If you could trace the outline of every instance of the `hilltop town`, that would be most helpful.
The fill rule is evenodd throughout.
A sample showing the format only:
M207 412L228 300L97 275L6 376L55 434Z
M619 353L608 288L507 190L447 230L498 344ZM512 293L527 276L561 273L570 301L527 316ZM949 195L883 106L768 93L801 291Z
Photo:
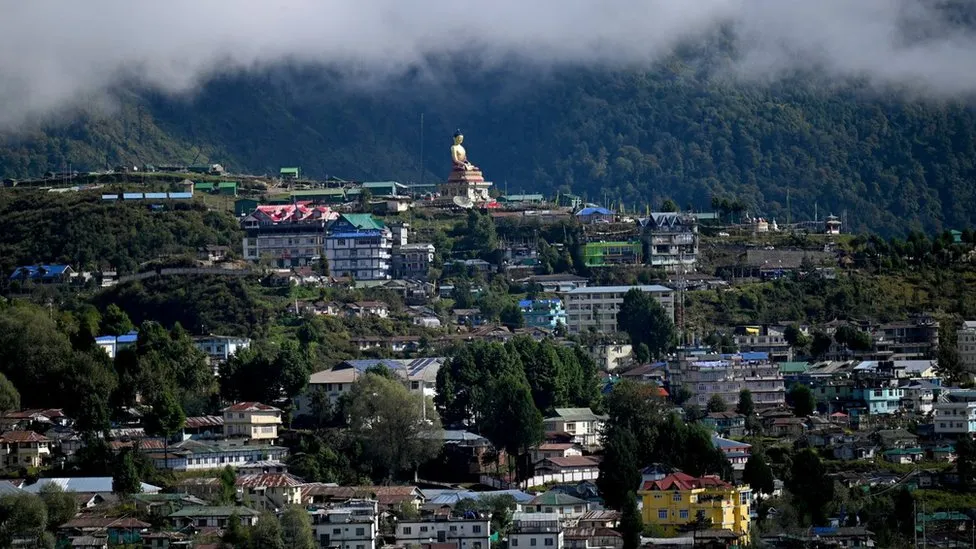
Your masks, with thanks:
M845 219L828 212L810 219L765 219L726 199L714 199L708 212L674 204L611 204L573 195L501 190L468 160L457 133L449 176L436 185L308 179L297 166L263 176L234 174L221 165L124 167L98 173L51 173L41 180L7 181L0 191L0 267L4 268L0 316L1 513L26 517L2 532L4 546L109 547L271 547L477 549L630 549L636 547L901 547L917 537L939 546L969 541L974 529L976 466L976 293L972 271L975 240L969 228L903 240L845 234Z

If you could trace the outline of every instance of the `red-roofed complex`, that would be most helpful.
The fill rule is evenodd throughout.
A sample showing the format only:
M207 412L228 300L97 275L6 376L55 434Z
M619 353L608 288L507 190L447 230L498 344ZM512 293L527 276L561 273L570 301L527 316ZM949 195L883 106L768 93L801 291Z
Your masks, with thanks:
M291 267L315 264L323 254L324 239L327 233L326 225L337 217L336 213L324 206L309 206L301 204L286 204L282 205L260 205L241 222L246 234L243 243L244 258L255 262L262 258L269 258L277 262L279 267Z
M749 506L751 495L749 485L736 486L713 475L695 477L682 472L666 474L657 470L647 469L638 493L643 499L643 524L653 524L661 527L670 534L676 534L680 529L700 516L711 521L712 528L729 530L744 539L748 534L750 526Z

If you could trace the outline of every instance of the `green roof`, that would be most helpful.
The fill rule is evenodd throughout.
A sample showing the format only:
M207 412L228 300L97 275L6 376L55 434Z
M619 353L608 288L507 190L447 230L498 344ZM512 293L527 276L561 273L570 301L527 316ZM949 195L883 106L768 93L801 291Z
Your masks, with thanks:
M802 373L808 370L811 365L806 362L781 362L779 365L779 369L780 373L784 374L793 373Z
M228 517L236 513L239 516L258 516L261 512L245 507L217 506L187 506L167 516L171 517L184 518L209 517Z
M366 188L373 188L394 187L407 188L407 186L395 181L380 181L378 182L363 182L361 187Z
M236 189L238 185L238 182L219 182L217 185L218 189Z
M383 223L369 214L348 213L341 216L343 218L348 222L360 230L382 230L385 226Z
M341 196L345 194L345 190L341 188L323 188L325 189L300 190L292 191L291 196L295 197L310 196L308 197L321 196Z
M885 455L915 455L923 453L921 448L907 448L905 449L894 449L884 452Z
M299 172L299 167L282 167L280 170L280 174L293 174L297 175Z
M209 182L196 182L194 185L194 189L197 191L212 191L214 188L214 184Z
M585 501L570 495L561 492L549 491L537 496L528 502L530 505L556 506L577 505L585 503Z

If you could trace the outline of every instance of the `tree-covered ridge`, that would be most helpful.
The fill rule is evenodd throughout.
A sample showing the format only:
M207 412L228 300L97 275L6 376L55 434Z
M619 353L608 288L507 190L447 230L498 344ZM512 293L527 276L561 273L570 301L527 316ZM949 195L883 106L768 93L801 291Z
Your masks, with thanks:
M19 265L67 263L77 270L86 269L115 268L121 273L133 272L144 262L162 257L192 253L207 245L226 245L237 247L241 239L236 219L226 213L210 211L200 203L168 203L166 210L153 212L145 202L128 203L103 201L94 193L42 193L11 191L0 193L0 273L8 275Z
M675 60L652 71L551 71L527 85L519 67L490 74L460 71L453 85L436 89L412 80L389 82L380 90L348 86L318 71L283 68L269 73L222 77L207 84L195 98L168 98L149 93L123 95L121 108L106 122L90 116L70 125L7 138L0 147L0 174L19 177L65 167L67 162L94 168L123 163L218 161L237 171L274 174L283 165L300 165L308 176L336 175L347 178L435 182L446 176L448 138L457 126L465 127L472 158L501 190L554 193L557 189L640 210L669 196L680 205L708 209L714 197L738 198L752 215L795 221L833 213L845 217L849 229L904 234L913 229L933 231L976 224L968 205L976 200L976 112L965 104L918 100L850 86L821 89L793 82L767 87L728 83ZM420 113L426 113L423 147L420 138Z

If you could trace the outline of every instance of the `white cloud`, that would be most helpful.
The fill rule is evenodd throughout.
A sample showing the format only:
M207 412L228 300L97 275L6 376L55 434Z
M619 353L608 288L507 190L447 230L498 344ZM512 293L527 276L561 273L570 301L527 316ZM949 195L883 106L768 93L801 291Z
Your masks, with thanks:
M423 64L429 56L456 53L472 54L483 64L501 63L516 58L530 63L604 65L649 64L672 52L681 42L705 39L725 24L734 31L742 59L732 68L738 76L773 79L798 69L815 69L832 78L863 77L883 86L909 87L928 94L955 96L976 91L976 37L973 30L947 23L935 7L951 0L494 0L487 2L424 0L168 0L164 2L134 2L130 0L33 0L4 3L0 24L0 124L10 125L97 96L125 75L136 76L152 86L175 91L191 89L216 71L259 68L285 60L326 64L363 73L390 74Z

